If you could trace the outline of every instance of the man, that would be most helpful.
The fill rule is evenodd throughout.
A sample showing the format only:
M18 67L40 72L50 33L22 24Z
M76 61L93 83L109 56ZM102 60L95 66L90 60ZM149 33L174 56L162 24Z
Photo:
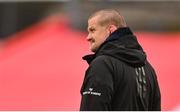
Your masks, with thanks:
M158 84L156 75L154 70L147 60L145 53L130 29L127 27L125 22L123 18L117 11L113 10L100 10L89 17L88 22L88 33L87 40L90 44L90 50L96 53L95 54L87 55L82 58L89 63L89 68L87 69L81 91L82 98L81 103L80 110L85 111L99 110L104 111L124 110L128 111L133 110L161 110L161 103L160 92Z

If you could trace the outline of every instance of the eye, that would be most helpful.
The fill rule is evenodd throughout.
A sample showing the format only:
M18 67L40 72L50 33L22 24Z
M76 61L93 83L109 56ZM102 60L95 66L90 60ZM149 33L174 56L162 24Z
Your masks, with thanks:
M89 30L91 31L89 32L95 32L95 29L93 28Z
M95 32L95 28L90 28L89 27L88 32L93 33Z

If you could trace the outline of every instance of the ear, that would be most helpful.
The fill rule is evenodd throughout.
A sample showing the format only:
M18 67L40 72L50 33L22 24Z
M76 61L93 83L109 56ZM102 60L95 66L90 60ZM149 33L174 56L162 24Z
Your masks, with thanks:
M110 33L113 33L116 29L117 31L117 27L114 25L110 25L109 27Z

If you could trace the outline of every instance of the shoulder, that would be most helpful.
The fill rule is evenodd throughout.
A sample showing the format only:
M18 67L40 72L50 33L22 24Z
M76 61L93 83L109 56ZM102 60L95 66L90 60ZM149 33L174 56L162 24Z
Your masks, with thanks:
M90 66L94 68L94 67L97 68L107 68L112 69L113 64L111 63L113 63L112 58L112 57L105 55L99 55L101 56L97 56L91 63Z
M102 56L97 56L92 62L91 64L93 65L96 64L100 64L105 62L110 61L110 57L105 55L100 55Z
M103 76L107 74L117 75L115 74L119 73L118 74L123 72L124 66L123 68L123 63L119 60L111 56L105 55L99 55L101 56L97 56L91 63L89 67L89 73L94 73L102 75L103 73Z
M112 62L116 62L119 60L111 56L107 55L99 55L101 56L98 56L92 61L91 65L98 64L112 64Z
M90 75L91 73L91 75L95 75L96 73L96 76L104 76L108 74L113 74L114 71L112 62L110 58L111 58L111 57L104 55L100 55L102 56L97 56L91 63L89 66L87 73Z
M98 67L99 66L108 68L112 70L114 70L118 68L118 69L121 68L122 68L123 64L124 63L120 60L114 57L107 55L101 55L99 56L98 56L94 59L90 65L90 66L94 67L92 66Z

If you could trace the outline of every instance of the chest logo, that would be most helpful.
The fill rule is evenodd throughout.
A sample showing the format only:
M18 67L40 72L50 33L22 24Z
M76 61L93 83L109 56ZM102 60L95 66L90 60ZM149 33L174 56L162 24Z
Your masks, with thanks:
M84 95L88 95L101 96L101 93L93 91L93 88L89 88L89 90L88 91L84 91L83 94Z

